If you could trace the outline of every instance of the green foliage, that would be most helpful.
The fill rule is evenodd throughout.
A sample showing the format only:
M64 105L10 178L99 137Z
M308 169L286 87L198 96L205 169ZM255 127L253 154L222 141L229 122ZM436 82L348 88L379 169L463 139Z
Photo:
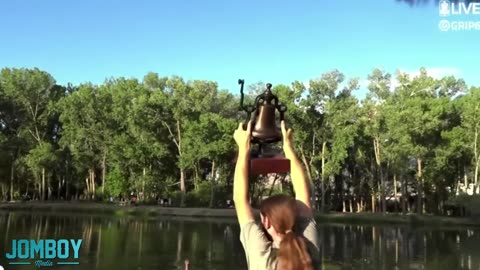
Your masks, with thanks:
M208 207L210 202L211 190L211 183L206 181L202 181L198 186L198 189L187 193L186 202L186 206L189 207Z
M147 73L143 79L111 78L98 86L88 82L77 85L58 86L50 73L37 69L3 68L0 73L0 183L9 196L26 193L44 199L49 190L53 200L57 196L69 198L87 193L101 199L123 196L128 199L130 192L143 193L143 203L153 203L156 198L171 198L175 206L219 206L230 196L234 165L235 145L231 135L245 115L239 111L239 97L226 90L219 90L217 82L204 80L187 81L178 76L162 77L155 73ZM275 85L273 91L287 107L286 122L294 131L294 145L316 194L322 198L322 203L340 209L343 204L342 198L355 198L354 207L360 200L371 210L371 195L376 201L394 194L393 177L408 188L405 195L424 193L432 211L459 186L458 180L479 185L480 147L480 89L452 76L434 78L423 67L416 76L398 72L395 76L380 69L374 69L368 77L368 92L365 99L359 101L354 93L360 88L359 78L349 78L337 69L330 70L305 84L296 80L289 85ZM271 191L267 180L258 178L255 183L255 199ZM247 102L253 102L255 96L265 89L264 83L258 82L248 86ZM399 82L392 90L392 78ZM219 176L213 187L212 176ZM273 188L272 195L282 191Z
M179 207L184 207L187 205L183 204L182 206L181 199L182 195L181 191L177 190L170 193L165 197L172 200L172 206Z
M42 143L33 148L26 157L26 162L29 167L33 172L37 172L38 171L42 168L50 166L56 161L56 157L53 151L53 146L49 143Z
M126 191L128 191L129 187L128 182L126 178L122 173L122 172L119 168L115 167L111 170L110 170L106 178L107 187L105 193L106 197L112 196L114 197L118 197L122 196L126 198L128 195Z
M480 217L480 196L479 194L473 195L461 194L459 195L451 198L448 202L459 207L464 207L466 211L468 216Z

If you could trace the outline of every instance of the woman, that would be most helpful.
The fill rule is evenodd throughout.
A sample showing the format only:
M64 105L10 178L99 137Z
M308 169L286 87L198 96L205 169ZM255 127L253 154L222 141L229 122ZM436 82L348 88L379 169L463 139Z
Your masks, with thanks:
M245 131L241 123L233 135L238 147L238 156L235 170L234 183L234 201L241 232L240 239L245 251L248 268L250 270L309 270L318 269L319 261L319 246L316 225L313 217L310 200L310 193L302 166L295 154L292 143L292 133L291 129L286 130L283 120L281 126L283 137L283 147L285 155L291 162L291 180L296 194L295 198L284 195L273 196L261 202L260 207L260 218L263 228L256 224L248 198L248 171L251 130L251 121ZM265 235L264 230L268 233L269 238Z

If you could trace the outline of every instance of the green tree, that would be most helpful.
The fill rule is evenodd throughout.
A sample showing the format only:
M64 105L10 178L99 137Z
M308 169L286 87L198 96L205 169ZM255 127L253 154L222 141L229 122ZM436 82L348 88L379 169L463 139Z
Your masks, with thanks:
M0 75L1 88L5 98L10 100L16 113L21 117L19 125L16 128L14 122L9 128L13 129L16 134L17 142L21 140L34 148L37 147L45 154L45 149L54 149L43 146L43 144L52 141L58 123L58 119L56 119L55 108L58 101L64 94L64 88L56 84L52 76L46 72L36 69L10 69L6 68L1 70ZM48 168L44 166L31 166L33 175L41 174L41 183L40 196L43 201L46 197L47 184L46 177ZM13 184L11 181L11 194L13 191ZM12 151L18 153L18 148ZM30 155L26 158L34 157ZM28 163L33 164L33 160ZM17 154L12 156L16 158ZM12 171L12 180L13 178L13 169Z

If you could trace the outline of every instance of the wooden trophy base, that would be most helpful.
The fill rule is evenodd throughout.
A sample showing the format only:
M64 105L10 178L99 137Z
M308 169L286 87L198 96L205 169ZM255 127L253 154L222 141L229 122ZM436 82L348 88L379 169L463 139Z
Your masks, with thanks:
M286 173L290 172L290 160L285 158L283 155L279 154L278 155L266 157L259 157L250 159L250 175L265 175L269 173Z
M251 150L249 158L250 165L249 172L250 175L265 175L271 173L286 173L290 172L290 160L286 158L282 154L263 145L257 149ZM237 156L235 160L236 163Z

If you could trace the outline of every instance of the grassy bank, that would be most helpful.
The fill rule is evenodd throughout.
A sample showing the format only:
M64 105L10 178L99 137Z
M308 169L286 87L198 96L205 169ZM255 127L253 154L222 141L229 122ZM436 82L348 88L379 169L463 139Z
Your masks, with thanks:
M174 217L218 219L235 221L236 213L234 209L185 208L154 206L148 206L144 205L136 206L123 206L115 204L106 203L84 202L40 202L28 202L0 203L0 211L30 212L54 214L56 213L83 214L94 214L118 216L130 216L142 218ZM399 214L363 213L330 213L326 214L316 213L316 219L319 224L330 223L348 224L369 225L379 225L398 224L425 226L467 226L480 227L480 218L463 218L409 214L405 215Z
M0 211L20 211L50 213L70 213L93 214L103 214L119 216L157 217L164 216L206 217L235 218L236 214L234 209L220 209L198 208L188 208L166 207L145 205L131 206L122 206L117 204L89 202L24 202L20 203L0 203Z
M393 224L398 224L421 226L438 227L453 226L457 226L480 227L480 218L460 217L435 216L431 215L405 214L407 215L389 213L385 214L379 213L336 213L322 214L318 213L316 216L316 220L320 223L343 223L365 225L386 224L384 225Z

